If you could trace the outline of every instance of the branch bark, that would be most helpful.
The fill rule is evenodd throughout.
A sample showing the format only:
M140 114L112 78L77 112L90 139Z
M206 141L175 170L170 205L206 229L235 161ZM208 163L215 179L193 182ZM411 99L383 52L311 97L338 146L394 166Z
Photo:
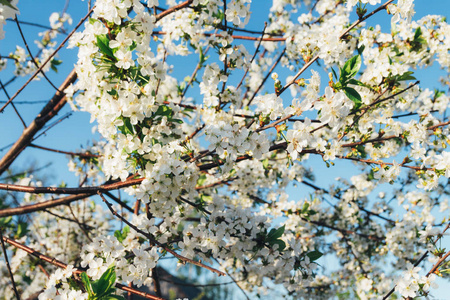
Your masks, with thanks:
M65 90L68 86L76 80L77 76L75 70L72 70L71 72L65 80L60 86L52 98L27 128L23 132L19 138L0 161L0 175L6 170L25 148L30 145L35 134L44 127L46 123L56 115L66 103L66 98L64 93L60 92Z

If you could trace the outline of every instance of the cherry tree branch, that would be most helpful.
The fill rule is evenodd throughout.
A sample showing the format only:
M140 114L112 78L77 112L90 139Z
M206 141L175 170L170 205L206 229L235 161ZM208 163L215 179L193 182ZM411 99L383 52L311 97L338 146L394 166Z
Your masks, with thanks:
M39 149L57 153L66 154L72 156L72 157L75 156L82 158L97 158L101 156L99 155L93 154L88 152L82 153L73 152L60 150L50 148L33 144L30 144L29 147L31 147Z
M168 9L160 13L156 16L156 21L158 21L165 17L166 16L172 13L189 6L193 1L194 0L188 0L184 2L183 2Z
M139 184L145 179L143 178L132 178L125 181L116 182L114 183L97 186L70 188L46 187L37 187L17 185L0 183L0 190L14 191L19 192L26 192L36 194L42 194L40 193L49 194L78 194L83 193L94 194L98 192L102 192L114 190Z

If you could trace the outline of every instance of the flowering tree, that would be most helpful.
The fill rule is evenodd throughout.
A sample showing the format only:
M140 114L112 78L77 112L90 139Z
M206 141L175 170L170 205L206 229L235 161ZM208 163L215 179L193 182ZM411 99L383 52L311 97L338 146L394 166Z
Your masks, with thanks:
M433 15L415 21L413 0L313 0L274 0L267 21L258 31L247 29L253 5L250 0L198 0L177 1L100 0L83 4L89 10L72 30L69 14L52 14L49 28L40 36L37 55L18 44L15 52L1 56L0 66L28 79L14 95L7 94L7 82L0 82L7 99L0 111L21 116L14 100L32 80L50 81L45 74L61 64L56 55L66 47L79 49L76 67L56 89L55 94L29 125L24 122L24 132L0 159L0 190L0 222L3 259L0 263L2 299L34 297L41 299L118 299L135 294L151 299L162 299L157 269L161 257L175 257L180 265L193 264L216 276L228 276L249 300L276 285L277 297L315 299L371 299L386 298L395 293L403 298L428 295L437 275L445 276L448 255L438 242L450 225L447 194L450 174L449 129L449 80L442 80L442 90L431 90L419 84L414 71L438 64L448 74L450 63L450 28L444 17ZM103 139L83 149L72 152L35 145L33 141L68 101L74 110L88 111ZM69 155L69 168L80 177L79 187L48 186L27 173L16 174L9 167L27 146ZM321 180L321 175L306 167L309 161L317 157L332 170L338 160L357 165L354 175L331 184ZM14 18L22 35L21 24L14 15L23 8L16 1L0 0L0 38L10 38L2 29L7 18ZM391 27L367 26L366 20L378 14L391 14ZM294 183L310 190L310 196L301 200L285 190ZM332 268L320 262L324 253L337 262ZM152 294L139 291L143 284L152 288ZM59 43L59 34L66 34Z

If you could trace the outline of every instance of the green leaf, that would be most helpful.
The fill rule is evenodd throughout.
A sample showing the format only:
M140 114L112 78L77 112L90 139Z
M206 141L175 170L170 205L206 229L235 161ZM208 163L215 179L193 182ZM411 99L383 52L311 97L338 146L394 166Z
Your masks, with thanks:
M94 292L92 288L91 282L89 278L85 272L81 273L81 279L84 286L89 296L90 297L95 296Z
M133 44L129 46L128 49L129 51L133 51L137 46L137 44L134 40L132 43Z
M410 75L414 73L415 72L409 71L408 71L397 77L397 81L415 80L417 79L413 76Z
M418 27L415 32L413 40L410 43L412 52L413 51L419 51L422 47L423 44L426 44L426 40L423 38L421 29L422 28Z
M160 107L159 105L157 112L156 110L155 115L165 116L169 118L170 117L172 116L173 112L173 111L169 106L165 105L161 105Z
M309 203L307 202L304 203L304 204L301 212L304 213L306 213L307 212L309 207Z
M309 258L311 262L312 262L318 259L323 256L323 253L319 252L321 251L315 250L306 254Z
M389 65L393 65L393 62L390 56L388 56Z
M119 242L123 242L127 236L130 231L130 230L129 226L125 226L122 231L122 233L120 230L116 230L114 233L115 238L116 237Z
M4 5L11 8L15 10L17 10L17 7L16 9L13 5L12 6L10 2L11 2L10 0L0 0L0 4Z
M10 223L12 219L12 216L10 216L6 217L0 218L0 227L2 227Z
M363 45L358 48L357 49L357 50L359 54L359 55L363 55L362 54L365 48L365 45Z
M105 299L104 300L124 300L126 299L122 296L114 295L110 295L108 296L105 298L105 297L101 300Z
M277 250L277 251L281 252L286 248L286 244L283 240L279 239L278 239L274 241L273 241L270 243L272 246L276 244L280 245L279 246Z
M354 109L358 109L361 106L362 102L361 96L359 94L355 89L349 87L345 87L344 89L343 87L344 92L350 100L352 100L355 104Z
M110 266L102 275L100 278L97 282L97 289L96 294L101 297L111 293L111 289L113 286L116 280L116 274L114 270L114 266Z
M131 123L129 118L124 118L124 122L125 130L124 134L133 134L134 132L134 128L132 124Z
M53 59L52 61L51 59L50 65L51 69L55 72L57 73L58 72L57 67L57 66L61 64L62 62L61 60Z
M373 88L366 84L365 84L362 82L353 78L348 81L348 84L351 84L359 86L365 87L371 90L373 89Z
M18 224L16 236L18 237L22 237L22 236L26 235L26 234L28 231L27 226L28 228L28 224L24 222L19 222Z
M203 175L200 175L198 180L197 181L197 185L199 186L203 186L206 181L207 178L206 175L202 174Z
M103 35L97 35L96 37L97 41L97 45L102 53L108 57L115 61L116 59L111 48L109 47L109 43L110 39L109 38L106 34L101 34Z
M120 243L121 242L124 240L122 240L122 236L120 230L116 230L114 233L114 235Z
M414 36L414 40L416 40L420 38L422 34L421 27L418 27L415 32Z
M344 65L342 69L343 73L342 75L341 73L341 77L344 75L345 78L351 78L355 76L358 72L361 66L361 59L360 55L355 55L355 56L348 60Z
M338 77L335 70L332 68L331 68L333 75L337 81Z
M277 229L271 229L268 235L267 236L267 241L275 240L281 237L283 234L285 230L285 226L283 224L283 226Z

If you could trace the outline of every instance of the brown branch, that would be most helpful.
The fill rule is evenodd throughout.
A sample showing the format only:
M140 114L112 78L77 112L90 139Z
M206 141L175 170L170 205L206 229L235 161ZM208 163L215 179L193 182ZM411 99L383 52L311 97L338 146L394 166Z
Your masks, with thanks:
M361 162L368 164L374 164L382 166L387 165L392 166L395 164L382 161L378 161L367 159L358 158L352 157L347 157L339 155L336 155L337 158L343 159L356 161ZM410 166L403 164L405 163L400 163L399 166L406 168L412 169L417 171L422 170L432 170L432 168L421 167L417 166ZM323 153L319 153L319 152L315 154L318 154L323 155Z
M84 199L93 195L92 193L88 194L82 194L74 195L52 200L50 200L34 204L26 205L12 208L0 209L0 217L5 217L10 216L21 215L44 210L61 205L65 205L72 202L79 200Z
M256 48L254 53L242 78L238 85L237 84L236 90L240 90L239 89L247 75L250 68L258 52L264 37L264 34L268 24L266 23L268 22L264 22L264 27L260 37Z
M376 143L380 142L381 143L387 140L398 138L402 137L397 135L392 135L390 136L373 138L373 139L364 140L356 142L344 144L341 145L341 147L352 147L364 144L371 143ZM450 120L448 121L439 123L435 125L427 127L427 130L435 130L436 128L445 126L450 124Z
M99 155L92 154L86 151L85 153L70 152L68 151L59 150L41 146L33 144L31 144L28 146L35 148L52 152L70 155L71 156L77 156L81 158L97 158L101 156Z
M382 242L386 239L383 237L379 237L375 235L369 235L351 230L339 228L332 225L327 224L321 221L317 221L309 220L305 218L301 217L302 220L307 223L315 224L315 225L331 229L340 232L344 234L357 235L362 237L368 239L380 242Z
M359 209L370 215L372 215L379 218L384 220L392 224L395 224L395 221L380 215L364 208L361 207L360 208L358 204ZM326 194L330 195L330 192L313 184L303 180L301 183L310 187L317 191L320 191ZM333 194L333 197L338 200L341 200L341 198L335 194Z
M66 103L66 98L64 93L57 91L52 98L31 123L23 132L19 138L9 150L3 157L0 161L0 175L4 172L18 156L31 142L34 136L39 130L43 128L48 121L55 116ZM76 80L77 76L75 70L73 70L59 88L59 90L63 91L72 83Z
M179 104L180 105L189 88L193 82L198 72L202 66L202 63L199 61L196 67L191 75L189 80L186 85L186 86L181 95L181 98ZM206 55L209 50L211 46L211 44L208 44L208 45L203 53L204 56L207 56Z
M82 229L83 231L87 230L84 228L93 229L95 228L91 226L84 223L79 222L76 218L73 219L63 216L60 215L50 211L50 210L45 209L41 211L43 211L47 213L56 217L57 218L65 220L69 222L72 222L78 224L81 230ZM72 210L72 214L73 216L73 212Z
M254 37L239 35L232 35L230 36L234 39L245 40L256 41L260 41L261 39L260 37ZM262 41L271 42L283 42L287 39L283 37L274 37L270 38L263 38L262 37ZM215 33L214 33L202 33L202 35L209 37L217 37L222 35ZM152 34L155 35L163 35L167 34L166 32L162 31L153 31Z
M81 187L75 188L69 188L47 187L37 187L25 186L9 184L0 183L0 190L14 191L19 192L26 192L36 194L79 194L81 193L94 194L98 192L103 192L132 186L141 183L145 178L138 178L134 179L132 178L125 181L121 181L109 184L106 184L98 186Z
M436 263L430 270L427 274L426 276L428 276L436 271L438 268L445 260L446 259L450 256L450 251L448 252L437 261L439 262L436 262Z
M95 194L95 192L91 193L82 193L78 194L57 199L53 199L34 204L11 208L8 208L0 210L0 217L5 217L9 216L26 214L38 211L43 211L50 208L62 205L66 205L78 200L84 199L91 196ZM124 208L131 212L133 212L132 208L109 192L104 192L104 194L111 198L114 201L120 205Z
M189 6L193 1L194 0L188 0L184 2L183 2L168 9L160 13L156 16L156 22L160 20L166 16L172 13Z
M385 101L392 99L410 89L416 85L420 83L420 81L416 81L414 84L410 85L406 88L399 91L385 98L381 99L380 98L387 92L389 88L385 88L387 89L381 93L375 100L375 101L368 105L362 108L358 111L356 112L361 112L360 114L356 116L352 123L348 128L352 128L372 107ZM345 131L342 136L338 139L339 143L346 135L349 131Z
M21 24L28 25L40 28L46 29L50 31L55 31L61 34L66 35L67 35L67 33L59 29L53 29L52 27L45 25L43 25L35 23L24 21L17 21ZM10 19L5 20L8 21L14 22L14 20Z
M276 61L274 63L269 71L266 75L263 80L254 93L247 104L247 106L250 106L251 102L253 101L257 94L260 90L269 77L272 73L275 68L281 60L284 55L286 51L286 48L283 49L283 50Z

